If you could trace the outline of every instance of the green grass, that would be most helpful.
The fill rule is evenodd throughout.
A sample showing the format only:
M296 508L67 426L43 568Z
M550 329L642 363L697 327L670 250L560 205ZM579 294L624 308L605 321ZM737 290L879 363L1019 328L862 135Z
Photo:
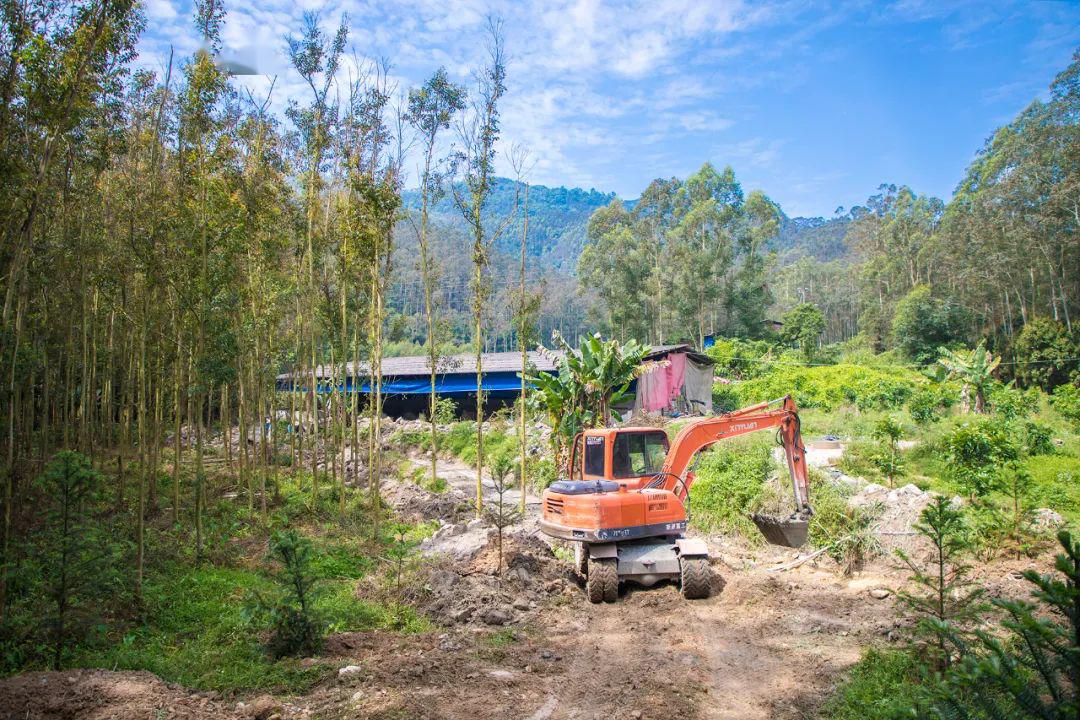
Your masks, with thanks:
M295 659L271 660L260 644L261 629L251 622L248 610L254 595L271 591L273 582L260 572L235 568L177 568L150 576L144 588L146 625L129 629L105 650L84 648L75 655L75 666L151 671L167 680L197 689L223 691L263 690L282 692L304 692L326 676L333 669L318 663L305 668ZM355 555L346 557L340 548L334 553L322 554L315 567L320 575L333 577L320 583L314 607L330 633L388 628L412 632L427 630L428 624L408 608L383 606L356 598L354 581L372 561Z
M887 649L883 650L872 648L866 651L860 661L850 669L845 680L821 709L818 716L819 720L887 720L897 716L897 711L912 705L918 685L916 660L908 651Z
M232 569L205 568L160 575L147 581L145 594L147 625L126 632L113 646L100 652L84 651L76 656L74 665L127 670L148 670L167 680L198 689L225 691L234 690L276 690L303 691L317 683L327 672L326 668L314 667L304 668L295 660L271 661L261 647L255 629L249 626L245 613L246 595L253 590L269 590L269 581L254 572Z

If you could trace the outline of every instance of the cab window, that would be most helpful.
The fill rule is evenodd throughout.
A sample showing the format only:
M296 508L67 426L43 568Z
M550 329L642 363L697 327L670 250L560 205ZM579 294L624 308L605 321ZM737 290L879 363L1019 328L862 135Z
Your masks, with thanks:
M654 432L629 432L616 435L613 451L613 478L641 477L656 474L662 469L669 446L667 435L662 431Z
M605 438L601 437L585 436L584 471L585 475L604 477L605 449Z

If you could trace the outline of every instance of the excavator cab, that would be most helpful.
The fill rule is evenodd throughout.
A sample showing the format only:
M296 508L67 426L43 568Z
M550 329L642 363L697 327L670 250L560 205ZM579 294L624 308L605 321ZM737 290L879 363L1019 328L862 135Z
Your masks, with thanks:
M662 429L648 428L624 428L620 429L597 429L578 433L572 447L567 476L571 480L601 479L613 481L629 487L636 488L653 479L662 471L670 446L667 435Z

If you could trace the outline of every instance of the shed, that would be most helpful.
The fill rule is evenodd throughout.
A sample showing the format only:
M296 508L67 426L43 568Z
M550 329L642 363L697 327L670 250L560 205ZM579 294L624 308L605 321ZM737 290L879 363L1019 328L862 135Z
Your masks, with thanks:
M689 344L654 346L646 359L672 361L670 365L643 377L632 386L633 396L618 409L640 409L703 413L711 412L712 359L695 351ZM427 356L384 357L381 368L385 412L391 415L419 414L428 408L431 388L430 365ZM490 410L513 403L520 393L521 353L516 351L482 354L482 389L485 395L485 407ZM466 416L473 405L477 389L475 355L463 354L441 358L437 366L435 392L454 401ZM349 362L344 368L316 367L317 392L323 393L342 388L348 393L368 394L372 393L370 365L366 362ZM306 373L283 373L276 378L277 390L307 389L310 376ZM535 350L527 354L530 365L543 372L556 372L553 361ZM650 393L646 398L638 388ZM666 404L657 406L664 399Z

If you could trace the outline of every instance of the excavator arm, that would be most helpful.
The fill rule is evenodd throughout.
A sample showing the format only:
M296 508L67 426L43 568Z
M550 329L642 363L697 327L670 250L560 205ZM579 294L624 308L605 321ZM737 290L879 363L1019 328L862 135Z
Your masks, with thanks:
M720 441L766 429L777 428L780 442L784 448L795 501L793 517L806 518L813 513L809 501L809 480L804 447L801 437L799 415L793 399L790 395L780 399L751 406L719 416L702 419L691 423L682 428L673 441L661 471L650 486L670 490L684 501L695 478L689 469L697 453Z

